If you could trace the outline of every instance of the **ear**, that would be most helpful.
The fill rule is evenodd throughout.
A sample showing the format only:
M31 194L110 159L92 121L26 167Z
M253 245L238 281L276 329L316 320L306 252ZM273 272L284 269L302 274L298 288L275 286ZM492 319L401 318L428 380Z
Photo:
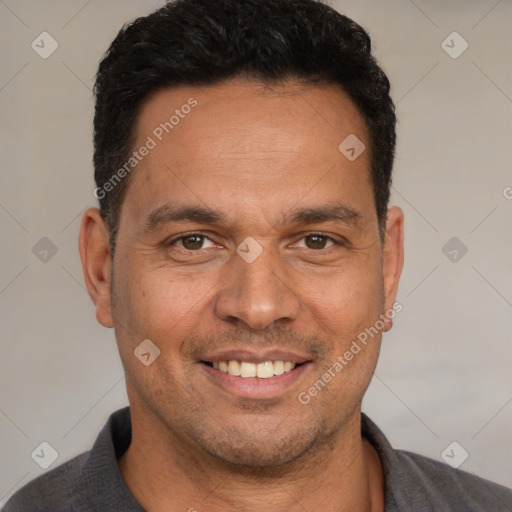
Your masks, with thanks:
M393 307L395 303L398 285L403 266L404 257L403 240L404 218L403 211L397 206L388 209L383 254L383 273L384 299L385 311L396 311ZM392 318L390 318L386 314L384 332L391 330L393 323Z
M84 213L82 219L79 238L79 249L85 283L90 296L96 308L96 317L98 322L105 327L113 327L111 304L111 285L110 281L111 267L108 230L98 208L88 208Z

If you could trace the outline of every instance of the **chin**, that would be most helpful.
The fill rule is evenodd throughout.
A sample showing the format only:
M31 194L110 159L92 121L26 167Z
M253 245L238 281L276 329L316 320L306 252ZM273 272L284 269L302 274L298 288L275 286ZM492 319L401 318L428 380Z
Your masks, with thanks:
M303 426L299 429L274 428L266 431L250 432L237 429L230 429L215 437L211 436L196 436L196 441L204 451L208 452L211 457L224 464L232 467L233 471L241 473L260 474L281 472L292 466L294 462L298 461L306 454L312 454L312 447L322 445L326 435L317 424L308 429Z

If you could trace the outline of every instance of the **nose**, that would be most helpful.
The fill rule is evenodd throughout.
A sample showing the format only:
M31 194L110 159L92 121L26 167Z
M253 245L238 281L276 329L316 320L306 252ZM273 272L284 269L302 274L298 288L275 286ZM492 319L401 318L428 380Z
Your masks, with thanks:
M292 284L285 271L279 263L278 257L272 254L270 250L265 250L254 262L248 263L237 255L234 255L233 267L226 277L221 289L216 295L214 306L216 316L222 320L232 323L243 323L247 327L256 330L263 330L280 321L290 321L296 319L301 309L301 302L298 296L294 293Z

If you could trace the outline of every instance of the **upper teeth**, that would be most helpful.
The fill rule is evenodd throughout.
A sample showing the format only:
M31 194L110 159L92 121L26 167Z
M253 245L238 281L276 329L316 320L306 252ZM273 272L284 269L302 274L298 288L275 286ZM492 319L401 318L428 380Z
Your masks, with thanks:
M284 361L267 361L260 363L253 363L234 360L225 361L213 362L213 367L225 373L235 376L240 376L246 378L251 377L268 378L276 375L280 375L293 369L296 365L295 363Z

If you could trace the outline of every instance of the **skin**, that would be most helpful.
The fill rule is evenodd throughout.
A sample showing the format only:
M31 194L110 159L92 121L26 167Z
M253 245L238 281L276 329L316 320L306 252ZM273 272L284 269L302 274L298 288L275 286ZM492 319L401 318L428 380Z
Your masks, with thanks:
M379 456L360 433L361 402L377 363L382 333L375 337L307 404L299 403L298 393L308 390L365 329L375 324L381 314L393 307L403 262L403 214L398 207L389 208L384 241L380 239L370 174L370 144L366 124L351 100L337 87L329 85L305 86L290 82L271 88L241 78L213 86L165 89L151 96L142 108L136 127L135 149L142 145L155 128L192 96L199 104L142 160L133 173L122 208L113 268L110 259L107 229L95 207L83 214L80 238L80 251L86 284L96 308L96 318L104 327L114 327L125 374L133 427L132 444L119 462L123 478L135 497L147 511L289 510L375 511L384 509L384 483ZM306 355L309 362L298 379L271 398L248 398L220 387L200 362L202 354L226 348L260 350L278 348ZM224 215L223 222L213 223L184 219L145 233L143 221L155 208L167 204L208 207ZM290 213L298 208L317 208L339 203L357 214L357 221L325 220L293 223ZM338 144L352 133L365 143L367 149L352 163L339 152ZM161 350L160 356L147 367L132 354L143 339L150 339ZM236 247L250 235L261 245L262 255L249 264L236 253ZM198 232L208 238L177 239ZM383 332L390 329L393 321L387 320Z

